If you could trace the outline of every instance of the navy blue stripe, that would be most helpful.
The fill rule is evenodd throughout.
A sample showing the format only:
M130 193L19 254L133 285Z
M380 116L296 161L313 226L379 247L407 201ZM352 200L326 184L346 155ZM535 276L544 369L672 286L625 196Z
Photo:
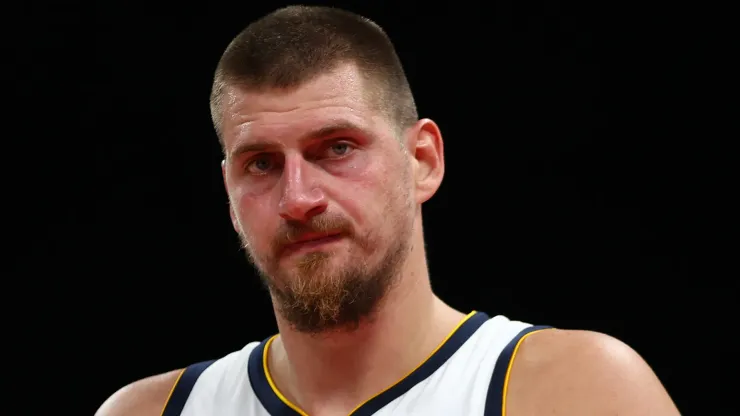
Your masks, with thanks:
M259 400L271 416L293 416L300 415L283 402L275 393L270 386L263 368L263 356L265 347L269 339L268 338L255 347L250 354L248 365L248 373L251 386Z
M180 377L164 409L162 416L180 416L180 415L197 380L200 376L215 360L211 360L194 364L186 368Z
M368 416L373 414L381 409L397 398L400 397L416 385L428 378L444 364L489 318L485 313L478 312L463 323L461 327L453 334L437 352L412 373L397 384L369 401L351 415L354 416Z
M506 374L511 362L512 356L517 345L524 336L530 333L538 330L552 328L548 326L530 326L521 331L505 346L496 362L489 387L484 412L484 416L502 416L503 397Z
M407 392L416 385L430 376L444 364L489 318L485 313L478 312L464 322L435 354L407 377L389 389L370 400L354 412L351 416L370 416ZM262 359L266 342L267 339L252 351L249 360L248 369L251 385L258 398L270 415L275 416L295 416L299 414L282 402L269 385L263 367Z

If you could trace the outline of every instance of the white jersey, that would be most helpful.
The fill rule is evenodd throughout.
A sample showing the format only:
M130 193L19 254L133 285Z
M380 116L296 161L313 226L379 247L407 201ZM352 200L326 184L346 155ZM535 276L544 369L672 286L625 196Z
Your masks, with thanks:
M503 416L505 412L505 393L509 370L518 346L527 335L545 328L510 320L503 316L490 317L480 312L471 312L434 352L409 375L365 402L352 412L350 416L423 416ZM274 385L266 364L267 352L274 336L262 342L254 342L218 360L199 363L188 367L181 373L163 411L162 416L306 416L305 412L287 400Z

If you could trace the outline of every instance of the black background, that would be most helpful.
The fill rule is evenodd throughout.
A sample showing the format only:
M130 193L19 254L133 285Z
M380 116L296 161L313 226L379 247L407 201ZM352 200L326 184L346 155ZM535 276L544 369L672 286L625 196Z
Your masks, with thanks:
M648 360L684 414L701 414L717 400L712 374L726 364L715 347L720 332L715 328L733 312L737 278L719 263L735 253L721 242L726 222L712 185L728 167L714 139L732 137L714 130L720 69L705 34L719 13L678 5L579 4L556 2L429 3L357 2L330 3L371 17L388 31L405 66L421 116L435 119L443 131L448 172L440 192L425 206L424 217L433 287L442 298L461 310L479 310L533 323L606 332L627 342ZM10 112L6 113L7 223L11 278L6 294L7 329L17 335L12 345L45 371L26 371L32 386L39 383L60 398L52 403L36 400L34 406L54 405L59 413L91 414L116 389L136 379L226 354L276 331L268 298L246 262L230 223L220 169L220 149L210 121L208 102L213 70L226 44L250 21L288 2L231 3L37 4L14 9L6 15L12 28L5 36Z

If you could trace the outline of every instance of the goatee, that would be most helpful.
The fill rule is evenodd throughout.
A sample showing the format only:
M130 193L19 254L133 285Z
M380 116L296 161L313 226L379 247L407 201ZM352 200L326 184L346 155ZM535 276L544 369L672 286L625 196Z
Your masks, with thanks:
M410 250L411 223L399 224L396 237L378 262L369 265L367 258L383 239L376 237L352 235L350 226L343 217L323 214L302 225L285 223L274 245L273 253L279 253L280 244L304 232L324 232L342 230L362 252L352 250L342 264L337 264L332 251L319 251L302 254L295 266L295 272L288 276L268 273L266 269L278 270L276 257L256 259L245 237L241 236L245 251L270 293L277 312L296 330L304 333L319 334L337 331L345 332L355 330L364 319L370 319L379 304L398 279L402 266Z

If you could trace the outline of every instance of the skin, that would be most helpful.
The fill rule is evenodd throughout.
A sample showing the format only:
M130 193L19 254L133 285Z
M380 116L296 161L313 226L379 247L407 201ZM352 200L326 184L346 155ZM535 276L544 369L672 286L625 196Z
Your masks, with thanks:
M314 333L347 329L336 299L345 292L343 283L350 279L363 283L385 280L384 288L393 282L406 286L413 280L393 278L402 275L426 276L425 263L408 259L423 257L423 253L412 248L424 246L421 240L420 204L435 194L443 175L442 141L436 124L424 119L399 138L393 125L365 99L363 79L352 69L335 71L296 91L262 94L233 88L228 91L223 130L226 159L221 167L230 201L232 221L255 265L270 288L282 331L288 329L286 323ZM327 233L340 233L339 241L320 248L303 248L297 253L286 252L291 242L310 237L307 232L316 233L318 228ZM317 308L326 309L321 324L301 323L298 318ZM291 321L290 303L306 304ZM408 152L403 151L402 144L423 158L420 163ZM331 222L326 226L310 226L315 221ZM382 266L394 257L393 266ZM291 295L288 302L279 292Z
M408 225L408 251L397 271L397 278L370 314L353 327L337 327L318 333L299 330L281 315L279 300L272 298L280 334L269 349L268 366L280 392L310 415L347 415L352 409L400 379L428 356L465 315L442 302L431 290L424 250L421 205L435 194L445 173L442 136L435 122L424 118L398 135L391 122L366 99L365 86L354 65L346 64L293 90L256 92L231 89L223 123L226 158L222 167L235 229L242 237L256 265L272 276L272 284L287 288L296 280L309 278L299 260L315 251L327 254L317 268L320 278L329 281L363 255L369 268L378 263L396 238L399 224ZM550 330L533 334L522 343L512 367L507 396L507 415L563 414L574 415L678 415L678 411L652 370L631 348L612 338L595 332ZM172 372L138 381L113 394L101 407L97 415L159 415L178 373ZM275 242L285 221L305 223L317 216L328 215L342 216L353 232L328 244L302 249L298 253L284 254ZM254 153L240 153L244 146L269 141L260 151L276 155L277 165L259 161L257 170L247 162ZM304 137L306 133L339 123L356 125L324 135ZM349 141L354 149L347 154L345 145L333 146L337 139ZM244 175L245 171L261 173L257 178ZM363 251L363 243L373 250ZM394 342L402 336L407 342Z

